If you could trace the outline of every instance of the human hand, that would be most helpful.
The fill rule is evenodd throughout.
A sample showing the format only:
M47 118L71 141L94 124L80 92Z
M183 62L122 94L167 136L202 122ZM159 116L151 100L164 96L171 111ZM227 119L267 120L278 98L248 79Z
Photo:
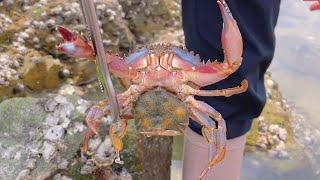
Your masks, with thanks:
M320 10L320 0L302 0L305 1L311 1L309 2L313 1L313 2L310 7L310 9L311 11Z

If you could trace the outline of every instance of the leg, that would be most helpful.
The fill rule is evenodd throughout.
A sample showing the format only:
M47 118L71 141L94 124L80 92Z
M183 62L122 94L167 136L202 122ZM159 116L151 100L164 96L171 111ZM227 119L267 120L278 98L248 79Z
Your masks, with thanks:
M108 100L103 100L99 102L97 102L99 103L90 108L89 112L86 118L86 122L88 126L88 130L86 131L83 143L83 151L86 153L90 152L89 151L88 147L89 139L93 136L97 134L98 134L98 130L101 124L101 121L100 121L102 117L110 112L109 109L104 108L107 106L108 102Z
M248 87L248 82L247 80L243 80L241 83L241 85L237 87L230 88L218 90L205 90L195 89L188 85L182 85L181 92L188 95L208 96L224 96L229 97L233 95L242 93L246 91Z
M184 142L183 165L183 180L194 180L199 179L199 175L203 169L207 168L208 162L208 157L210 151L205 140L198 134L194 132L189 128L187 128L185 134ZM227 140L226 147L226 155L224 159L220 163L215 166L214 170L208 172L207 176L203 179L210 180L239 180L244 150L245 145L246 135L244 135L233 139ZM213 149L214 153L217 149Z

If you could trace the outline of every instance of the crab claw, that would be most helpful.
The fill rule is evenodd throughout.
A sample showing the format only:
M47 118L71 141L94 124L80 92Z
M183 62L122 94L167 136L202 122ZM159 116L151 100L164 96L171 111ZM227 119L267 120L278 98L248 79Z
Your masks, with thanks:
M222 32L221 40L223 49L224 49L224 57L225 61L230 65L228 66L233 66L232 70L233 72L238 69L242 61L243 45L242 37L239 29L237 23L233 17L227 4L224 0L218 0L217 2L219 6L222 16L224 24Z
M93 48L91 44L87 42L84 37L83 37L77 33L70 30L66 28L61 26L57 26L56 30L59 32L62 37L64 41L64 42L56 46L57 49L62 52L70 56L74 57L90 59L94 59L95 57L95 53Z
M183 77L189 81L201 87L216 83L226 78L231 74L235 72L240 66L242 62L243 44L242 37L239 29L236 22L233 17L228 6L224 0L217 0L222 16L224 24L222 31L221 40L222 46L224 50L224 60L222 63L218 61L211 62L210 60L203 64L198 64L190 63L187 65L175 63L179 61L174 60L175 65L178 65L184 69L183 73ZM190 55L181 54L181 53L175 50L175 55L183 58L181 59L190 59L189 57ZM197 62L197 56L192 59L193 62Z

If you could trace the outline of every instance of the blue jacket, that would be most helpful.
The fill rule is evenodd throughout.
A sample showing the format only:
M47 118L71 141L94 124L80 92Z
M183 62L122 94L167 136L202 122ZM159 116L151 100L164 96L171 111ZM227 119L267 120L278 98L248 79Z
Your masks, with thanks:
M247 92L229 97L195 97L198 99L206 102L220 112L226 121L227 125L227 137L228 139L240 136L246 133L250 129L253 118L259 116L266 102L266 94L264 84L264 75L272 60L275 48L275 38L274 29L277 22L280 4L280 0L226 0L239 27L243 38L244 44L243 62L239 70L224 80L215 84L202 88L205 89L221 89L238 86L244 78L249 81L249 87ZM217 4L215 0L182 0L182 6L183 26L187 49L191 50L199 54L203 60L213 59L223 60L223 53L220 40L223 21ZM189 127L196 132L201 134L201 127L198 123L191 121Z

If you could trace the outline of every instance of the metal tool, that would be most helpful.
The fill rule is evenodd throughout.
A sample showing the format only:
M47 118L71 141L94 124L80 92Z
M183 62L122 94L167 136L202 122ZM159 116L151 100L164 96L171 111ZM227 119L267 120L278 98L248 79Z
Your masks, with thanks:
M100 29L96 13L94 2L93 0L79 0L79 1L82 11L84 18L83 18L88 29L90 33L89 35L91 40L92 40L94 48L96 55L96 61L99 69L102 74L103 78L102 79L104 82L101 83L105 84L107 90L107 94L106 94L109 98L111 103L112 109L112 117L113 121L118 121L120 116L119 108L116 96L116 94L111 78L107 63L106 62L106 53L105 53L102 41Z

